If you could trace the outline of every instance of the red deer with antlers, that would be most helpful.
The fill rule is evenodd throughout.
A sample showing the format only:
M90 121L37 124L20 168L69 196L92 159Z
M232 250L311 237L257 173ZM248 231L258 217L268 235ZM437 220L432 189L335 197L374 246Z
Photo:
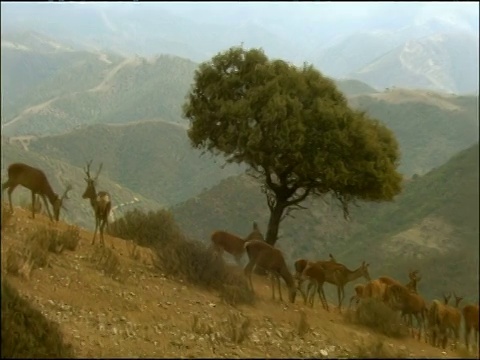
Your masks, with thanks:
M2 184L2 196L5 189L8 189L8 195L11 213L13 213L13 209L11 195L15 188L20 185L30 190L32 195L32 217L34 220L36 207L35 204L36 194L38 194L43 200L51 221L53 221L53 217L57 221L59 220L60 208L64 208L63 203L64 199L69 199L67 195L72 188L69 184L60 198L53 190L45 174L42 170L33 167L23 163L13 163L8 168L8 180ZM54 216L52 217L47 201L47 197L53 209Z
M86 164L88 165L84 170L88 178L84 178L87 183L87 187L82 197L84 199L90 199L90 203L94 211L95 219L95 228L92 242L92 246L95 242L96 234L99 227L100 233L100 237L102 245L105 246L104 237L104 228L108 223L108 217L112 206L111 202L111 198L108 192L102 191L96 192L95 184L99 176L102 169L103 163L100 164L98 172L94 178L91 177L90 172L90 167L92 160Z

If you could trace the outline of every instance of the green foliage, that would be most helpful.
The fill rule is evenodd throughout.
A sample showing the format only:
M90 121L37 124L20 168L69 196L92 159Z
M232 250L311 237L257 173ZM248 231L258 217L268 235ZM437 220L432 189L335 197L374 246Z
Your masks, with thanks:
M281 60L269 60L261 50L245 50L233 47L199 66L195 74L195 81L183 109L184 115L192 123L188 133L194 147L207 149L213 153L226 155L228 162L245 162L264 181L269 207L272 212L267 241L271 243L276 241L277 230L283 210L304 200L310 193L318 195L334 192L348 211L347 204L354 199L379 201L390 200L400 192L401 175L396 172L399 156L397 143L390 130L365 114L350 109L343 94L337 90L333 81L323 76L311 66L305 65L301 68L297 68Z
M73 358L74 354L71 345L65 343L59 328L58 324L48 320L41 312L32 307L29 302L22 298L16 290L2 276L1 283L1 292L2 314L1 318L2 326L2 338L1 354L2 358Z
M152 248L157 257L156 265L162 272L206 288L219 291L220 298L230 304L253 303L253 295L249 290L244 276L231 270L221 258L216 256L203 244L185 237L168 211L161 210L154 212L145 213L139 210L126 212L124 217L112 224L111 231L113 235L125 239L132 240L138 244Z

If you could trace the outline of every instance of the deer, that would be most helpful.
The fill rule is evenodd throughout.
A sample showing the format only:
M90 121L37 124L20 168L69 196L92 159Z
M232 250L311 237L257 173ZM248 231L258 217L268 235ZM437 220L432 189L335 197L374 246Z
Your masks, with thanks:
M314 284L309 301L311 307L313 307L315 291L317 291L323 307L325 310L329 311L328 304L323 288L326 278L324 267L320 263L307 262L306 266L300 276L300 279L304 280L308 280ZM305 296L305 303L307 302L307 298Z
M19 184L31 191L32 199L32 203L31 207L32 213L32 218L35 219L35 210L36 208L35 201L37 193L42 198L48 213L50 220L58 222L60 214L60 209L65 207L63 203L65 199L69 199L67 195L72 188L72 185L67 185L66 189L62 195L58 196L53 190L44 172L39 169L23 163L13 163L8 168L8 180L2 184L2 197L5 189L7 189L10 208L10 212L13 214L14 210L13 210L11 194ZM53 210L53 218L47 200L47 198L51 205Z
M341 312L341 308L342 302L344 298L344 288L346 284L359 278L364 277L367 281L371 280L368 270L369 264L364 261L362 263L357 269L353 270L348 269L345 265L339 263L335 263L331 261L321 261L316 263L318 263L322 265L324 269L326 278L325 279L326 282L337 286L338 306L339 312ZM309 294L310 288L312 284L309 284L307 291L307 295Z
M460 329L462 318L462 313L458 307L460 303L463 299L463 297L458 297L453 291L453 295L455 299L455 307L448 305L448 301L451 297L451 293L448 298L444 295L445 306L447 310L446 317L445 322L446 320L446 324L447 330L451 331L454 338L453 348L456 349L459 341L459 337Z
M92 179L90 172L90 166L93 160L90 160L84 170L87 177L83 179L87 182L87 187L82 196L83 199L89 199L94 212L95 220L95 228L91 245L95 244L97 230L99 229L102 246L105 246L104 237L104 228L108 223L109 214L112 206L110 194L108 192L102 191L97 192L95 186L97 180L102 169L103 163L101 163L96 175Z
M476 347L478 350L478 345L479 323L479 304L472 305L474 304L465 305L462 311L464 319L464 325L465 333L464 331L465 341L465 345L468 351L469 347L469 339L473 329L474 338Z
M264 241L264 238L261 232L259 231L257 223L254 220L253 225L253 229L251 233L244 239L234 234L225 231L219 230L212 233L211 237L212 249L218 256L222 256L223 252L225 251L233 256L237 264L240 265L241 259L245 252L245 242L251 240L259 240Z
M455 299L455 307L448 305L451 295L443 294L443 302L437 299L433 301L428 310L428 317L429 327L431 334L431 345L436 346L441 345L445 350L448 338L447 334L449 330L452 332L455 339L454 348L457 346L461 321L461 311L457 308L463 297L457 297L454 293Z
M386 287L385 291L384 300L395 310L400 310L404 316L412 314L416 319L419 327L418 338L420 340L422 328L424 329L424 333L426 336L426 328L425 324L427 311L426 301L419 295L410 291L407 287L399 284L391 284Z
M282 277L286 284L289 290L289 299L292 304L295 300L296 292L297 290L294 279L287 266L282 252L264 241L258 240L250 240L245 243L244 247L249 259L248 263L244 269L244 272L248 280L250 290L254 293L254 291L251 274L255 266L260 267L272 275L271 279L272 291L272 300L275 300L275 280L277 280L280 300L283 301L280 282L280 277Z
M301 277L301 276L309 261L305 259L299 259L295 261L294 266L295 270L295 274L294 276L297 281L297 290L301 293L303 297L305 302L306 302L306 295L302 289L301 287L303 283L306 279ZM334 263L338 263L337 262L334 256L330 253L329 256L329 261Z

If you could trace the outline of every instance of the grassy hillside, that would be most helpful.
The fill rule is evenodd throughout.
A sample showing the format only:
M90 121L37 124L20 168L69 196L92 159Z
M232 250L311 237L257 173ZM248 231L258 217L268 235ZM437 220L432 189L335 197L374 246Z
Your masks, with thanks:
M74 131L63 135L42 137L32 141L30 145L30 150L48 157L56 158L81 168L92 158L95 164L104 162L103 173L114 181L159 203L171 205L193 197L203 190L216 184L223 178L241 173L243 167L233 164L222 169L223 162L218 158L214 159L208 155L201 156L201 152L192 149L184 127L160 121L151 121L128 125L97 125ZM97 165L92 165L94 170Z
M185 122L181 117L181 108L192 80L196 64L188 60L164 55L148 59L136 57L126 58L111 54L96 52L67 51L51 53L41 53L29 50L7 48L2 53L2 85L8 90L5 96L5 110L2 119L4 125L2 133L7 136L22 135L41 135L62 133L83 125L99 123L123 123L158 118L173 122Z
M25 149L17 144L8 144L2 140L2 184L7 178L6 170L9 164L16 162L23 162L41 169L44 171L54 191L58 194L62 194L67 184L72 184L73 188L69 195L70 199L65 201L66 211L61 210L61 218L89 229L94 228L95 224L92 209L89 202L81 197L86 188L85 175L81 166L77 167L58 158L44 156L32 151L25 151ZM98 179L98 190L108 189L112 197L112 205L115 206L131 201L135 198L140 199L136 205L142 208L152 210L162 207L162 202L157 202L152 199L131 190L111 180L108 176L108 172L103 172ZM12 200L14 205L31 204L31 192L20 186L15 189L12 195ZM125 207L124 209L119 208L115 214L120 217L124 210L129 210ZM5 199L7 195L5 192Z
M394 133L400 145L401 155L400 171L409 177L415 174L424 174L433 168L445 163L450 157L478 141L478 96L457 96L417 90L392 89L392 90L380 93L356 96L348 99L352 107L365 111L372 116L384 122Z
M155 247L132 246L132 241L107 235L105 248L90 245L92 233L61 221L52 229L46 217L38 217L32 222L27 211L16 209L16 216L2 222L1 261L2 275L2 356L31 358L54 357L107 358L131 357L156 358L254 358L269 357L316 358L328 356L334 358L396 358L413 357L450 358L473 357L460 344L458 351L443 350L407 336L403 328L387 336L370 327L352 323L352 313L338 313L332 301L328 312L316 303L314 307L305 306L300 298L294 304L271 299L270 280L254 274L252 279L255 292L254 302L248 290L242 269L215 258L203 247L184 238L167 212L160 212L153 216L160 224L147 221L146 234L155 229ZM50 246L53 242L72 245L71 238L75 239L73 245L60 251ZM62 351L61 343L68 343L68 351L54 352L55 347ZM249 301L239 301L239 295L245 295ZM11 329L21 331L18 338ZM7 280L12 290L4 287ZM14 290L15 300L10 296ZM152 217L143 216L143 221Z
M478 254L478 226L478 143L454 157L446 164L426 174L406 183L403 193L392 203L363 203L351 209L352 221L347 222L343 219L341 211L334 202L310 199L303 204L309 209L291 213L295 218L287 217L282 224L278 245L287 255L290 262L300 257L317 258L326 258L330 251L349 267L356 268L362 260L371 262L371 276L379 276L387 273L404 280L410 267L420 268L425 283L418 286L423 290L427 282L437 281L445 291L452 291L474 297L478 281ZM244 176L224 180L221 184L172 209L173 214L181 226L189 235L208 242L210 235L215 229L223 229L242 235L247 233L252 220L256 220L265 233L269 213L258 183ZM432 293L425 289L427 296L439 296ZM406 232L408 236L408 242L404 240Z
M478 143L452 157L447 163L425 175L408 182L402 195L398 196L395 202L379 207L373 211L365 209L363 213L358 215L358 221L366 224L365 228L350 237L348 247L343 250L342 257L359 260L362 254L368 253L371 261L381 263L383 271L400 275L399 268L414 267L422 269L425 283L435 281L445 292L454 291L467 295L473 300L478 292L479 214L479 147Z

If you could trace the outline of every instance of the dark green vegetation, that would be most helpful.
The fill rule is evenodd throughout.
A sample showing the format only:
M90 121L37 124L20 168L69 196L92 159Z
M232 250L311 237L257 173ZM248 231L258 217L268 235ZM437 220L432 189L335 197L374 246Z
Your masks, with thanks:
M17 290L9 284L7 280L1 279L1 304L2 314L1 318L2 328L2 335L1 358L73 358L74 354L71 346L65 343L58 324L47 319L37 310L33 308L30 302L21 297Z
M98 125L74 131L64 135L43 137L31 142L30 151L71 164L81 169L93 158L92 171L96 171L99 163L103 161L102 175L129 189L164 206L176 204L195 196L203 190L216 184L223 178L243 172L243 167L236 165L230 165L221 170L220 166L224 164L221 158L213 158L209 156L200 156L200 151L193 151L189 145L185 128L178 125L157 121L151 121L122 126L110 125ZM114 197L118 187L104 183L101 188L109 188ZM82 191L86 188L82 173L79 177Z
M113 235L127 240L132 240L135 244L153 249L157 256L156 267L166 274L172 275L178 278L214 291L218 291L220 298L231 304L248 303L253 303L253 295L248 288L243 274L227 266L221 257L215 257L204 243L189 239L182 232L174 220L170 212L162 210L155 212L151 211L147 213L137 210L128 212L121 218L112 224L110 228Z
M323 196L332 193L342 206L347 217L349 204L357 200L374 201L389 201L401 191L401 175L396 171L399 155L397 142L390 130L376 120L349 108L345 96L336 87L332 81L324 77L311 66L297 68L281 60L269 60L262 50L233 47L199 66L195 74L195 80L184 108L184 116L192 123L188 133L194 148L206 149L214 154L224 154L228 162L245 163L262 184L270 214L265 240L272 245L277 241L279 227L285 213L298 207L308 196Z
M412 180L405 183L403 192L390 204L362 203L351 209L351 222L343 219L340 209L331 201L306 201L304 205L309 208L301 212L301 221L287 216L282 226L280 248L286 253L289 265L298 258L326 259L330 251L337 259L353 270L365 259L371 264L371 277L387 275L406 281L409 268L419 268L423 276L418 291L430 298L441 296L441 292L455 291L473 300L478 293L478 268L479 234L478 223L479 195L478 190L479 176L478 143L452 157L447 163L423 176L417 176ZM243 235L247 233L252 220L257 220L263 232L268 221L268 210L256 180L244 176L227 179L210 190L201 194L197 200L190 200L171 209L180 226L188 235L209 242L211 232L217 229L224 229Z

